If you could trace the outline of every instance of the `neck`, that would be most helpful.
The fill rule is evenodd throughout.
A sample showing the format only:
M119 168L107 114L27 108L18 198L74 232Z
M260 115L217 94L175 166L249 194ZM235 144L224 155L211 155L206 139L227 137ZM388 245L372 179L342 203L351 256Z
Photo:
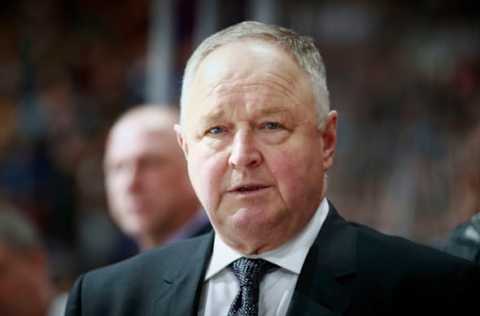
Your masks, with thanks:
M164 244L170 240L180 229L195 217L197 212L199 208L198 204L194 204L188 208L189 212L178 213L179 216L176 216L175 220L171 222L167 225L164 225L159 229L143 235L136 239L142 251L150 249Z

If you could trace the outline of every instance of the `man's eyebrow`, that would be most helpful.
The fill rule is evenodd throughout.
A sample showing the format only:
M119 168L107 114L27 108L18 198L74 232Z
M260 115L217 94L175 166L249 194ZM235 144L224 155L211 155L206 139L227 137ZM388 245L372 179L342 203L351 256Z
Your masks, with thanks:
M209 123L216 122L220 120L224 117L225 113L225 111L221 109L216 109L218 110L214 110L205 115L201 117L201 120L203 124L208 125Z
M252 115L257 116L278 115L289 116L291 113L288 108L280 106L273 107L263 107L260 109L254 111ZM203 126L212 124L222 120L226 115L224 109L216 109L206 114L201 116L201 125Z
M264 115L281 114L286 115L290 114L290 112L287 108L283 107L266 107L268 108L263 108L255 112L259 115Z

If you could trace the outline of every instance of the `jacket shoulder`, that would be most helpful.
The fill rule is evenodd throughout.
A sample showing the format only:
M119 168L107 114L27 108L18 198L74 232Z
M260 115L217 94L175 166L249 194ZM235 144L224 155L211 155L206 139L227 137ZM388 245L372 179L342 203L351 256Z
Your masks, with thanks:
M143 315L147 314L152 302L161 295L162 291L168 286L169 282L182 272L190 268L191 264L205 265L210 252L213 238L213 233L182 241L163 247L147 251L118 263L91 271L79 277L70 292L66 315L71 316L87 315L91 316L100 315L104 316L133 315Z
M378 269L383 270L390 275L394 274L423 275L427 277L445 276L462 270L473 268L474 265L464 259L453 256L445 252L426 245L420 244L401 237L388 235L359 224L351 224L357 231L357 249L358 253L359 267L364 267L368 270L373 269Z
M213 234L209 234L185 240L179 241L175 243L150 250L144 252L115 264L94 270L86 274L86 277L98 280L110 280L113 282L118 282L123 279L127 279L131 275L135 278L141 278L145 275L151 275L154 271L157 275L159 272L167 275L176 271L184 264L190 260L193 254L198 253L199 249L206 251L210 246L209 245L213 239Z

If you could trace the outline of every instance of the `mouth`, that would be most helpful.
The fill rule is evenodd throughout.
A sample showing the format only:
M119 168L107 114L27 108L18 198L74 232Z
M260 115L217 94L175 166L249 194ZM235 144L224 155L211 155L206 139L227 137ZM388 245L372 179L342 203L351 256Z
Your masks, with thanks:
M243 195L248 195L258 193L270 188L270 186L269 185L255 184L247 184L243 185L239 185L228 191L228 193L231 193Z

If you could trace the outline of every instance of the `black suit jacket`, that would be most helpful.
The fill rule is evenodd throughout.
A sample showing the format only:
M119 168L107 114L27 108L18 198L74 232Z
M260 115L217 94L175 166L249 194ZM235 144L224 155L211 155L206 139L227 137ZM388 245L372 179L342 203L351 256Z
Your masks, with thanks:
M460 315L475 305L475 283L480 285L479 266L430 248L421 246L401 238L387 236L360 225L348 223L330 205L330 212L304 263L288 312L289 316L304 315ZM142 254L118 264L88 273L79 278L70 293L66 312L66 316L127 316L196 315L200 298L203 280L212 250L214 232L206 235Z

